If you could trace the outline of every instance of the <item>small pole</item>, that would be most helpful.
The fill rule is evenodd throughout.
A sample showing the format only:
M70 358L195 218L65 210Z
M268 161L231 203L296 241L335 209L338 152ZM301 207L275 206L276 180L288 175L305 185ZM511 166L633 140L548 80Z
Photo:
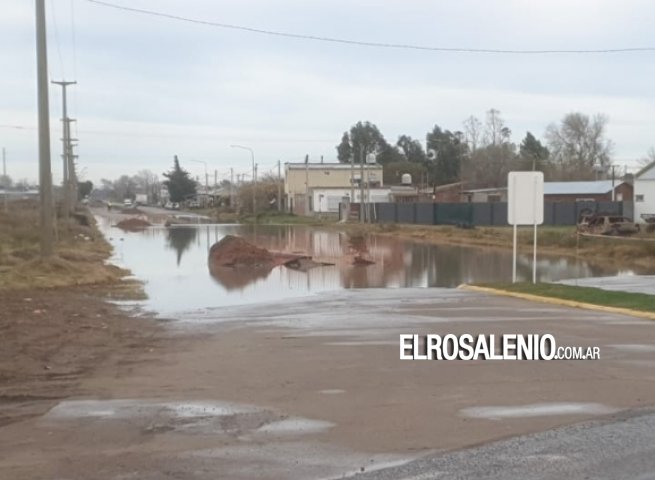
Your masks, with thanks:
M513 284L517 282L517 230L516 207L516 199L514 198L512 202L513 216L513 259L512 280ZM515 195L516 189L516 177L513 177L512 183L513 191Z
M278 160L278 191L277 206L278 212L282 212L282 187L281 166L281 160Z
M534 179L533 196L533 233L533 256L532 283L536 285L537 254L537 224L536 220L537 208L537 200L536 196L537 178Z
M512 278L512 282L515 283L517 282L517 227L516 223L514 223L513 228L513 263Z

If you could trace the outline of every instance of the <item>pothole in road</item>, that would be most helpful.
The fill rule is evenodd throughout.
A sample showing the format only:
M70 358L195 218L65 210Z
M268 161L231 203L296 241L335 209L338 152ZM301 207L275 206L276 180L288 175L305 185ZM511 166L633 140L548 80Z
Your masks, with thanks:
M493 420L547 416L572 415L601 415L615 413L618 409L597 403L539 403L517 406L488 406L467 408L460 410L460 415L472 418L477 418Z

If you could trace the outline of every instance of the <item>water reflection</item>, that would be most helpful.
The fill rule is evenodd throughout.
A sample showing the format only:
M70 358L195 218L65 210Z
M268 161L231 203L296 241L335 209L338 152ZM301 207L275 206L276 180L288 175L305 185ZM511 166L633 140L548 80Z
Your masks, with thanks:
M179 267L183 253L191 247L191 245L198 235L198 228L184 226L182 227L172 227L167 229L167 243L168 247L176 251L177 259L177 264Z
M215 266L209 262L209 269L212 277L216 282L224 287L227 291L238 290L242 290L247 286L258 281L266 279L274 269L268 267L246 268L238 268Z
M171 312L294 297L322 291L352 288L454 287L462 283L501 281L510 281L512 273L511 251L416 243L383 236L369 236L363 245L342 232L317 230L305 227L283 226L200 225L169 228L154 227L141 232L124 233L106 224L102 227L115 248L114 260L128 268L138 277L144 280L149 306L161 312ZM208 252L211 245L227 234L240 235L250 242L270 250L312 255L316 261L336 264L304 271L281 267L244 271L227 268L208 268ZM540 281L619 274L618 270L611 267L594 265L562 257L539 257L538 276ZM531 278L531 256L518 256L518 278L526 280ZM362 253L375 264L367 266L353 266L353 258Z

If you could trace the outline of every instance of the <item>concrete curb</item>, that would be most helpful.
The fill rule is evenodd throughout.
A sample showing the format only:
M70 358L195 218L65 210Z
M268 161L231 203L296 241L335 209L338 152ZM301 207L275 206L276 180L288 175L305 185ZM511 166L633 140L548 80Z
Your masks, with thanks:
M632 316L651 320L655 320L655 312L648 312L618 307L605 306L570 300L562 299L554 297L549 297L508 291L499 289L463 284L456 288L467 290L512 297L531 301L591 310L609 313Z

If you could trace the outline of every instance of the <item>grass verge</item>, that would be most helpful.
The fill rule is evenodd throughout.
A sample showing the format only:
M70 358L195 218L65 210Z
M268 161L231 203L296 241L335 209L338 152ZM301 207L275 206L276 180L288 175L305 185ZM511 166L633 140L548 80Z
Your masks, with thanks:
M599 238L577 237L575 227L571 226L560 227L550 226L543 226L538 228L538 244L539 254L544 254L573 257L577 254L581 260L601 262L606 265L636 268L637 273L647 273L655 269L655 235L645 233L625 239L615 237ZM338 228L362 235L373 234L390 236L422 242L437 244L463 245L479 247L504 249L508 250L512 248L512 227L479 227L472 229L464 229L451 226L430 226L391 224L337 224ZM533 231L531 227L520 227L517 232L518 248L520 252L532 252Z
M655 313L655 295L651 295L640 293L622 292L605 290L597 288L545 283L534 284L530 283L518 283L514 284L498 283L482 284L478 286L515 293L558 299L607 307L634 310Z
M322 218L311 216L296 215L284 212L271 211L258 214L256 217L252 215L239 217L239 222L245 224L252 224L256 222L257 224L280 225L312 225L316 226L332 224L336 222L336 219L332 218Z
M37 202L29 200L12 202L8 211L0 211L0 289L42 288L63 287L78 285L116 284L129 272L107 263L112 248L98 230L93 217L86 212L79 212L67 219L58 218L56 224L57 239L54 255L46 258L41 257L39 249L39 212Z

